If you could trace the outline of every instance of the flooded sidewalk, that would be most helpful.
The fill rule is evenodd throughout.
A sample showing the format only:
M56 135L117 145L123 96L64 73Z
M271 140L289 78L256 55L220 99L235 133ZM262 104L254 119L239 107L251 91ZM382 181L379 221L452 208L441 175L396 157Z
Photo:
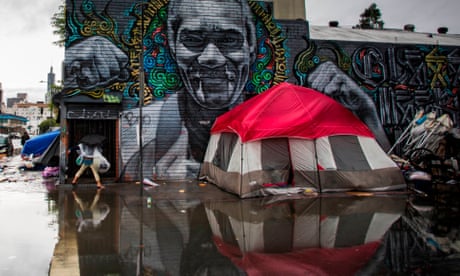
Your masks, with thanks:
M355 275L359 273L407 273L422 269L433 269L438 262L440 269L458 271L458 245L446 236L438 237L433 233L429 234L432 229L430 214L439 214L439 210L420 209L408 193L400 193L360 196L345 194L330 194L319 196L293 195L246 199L242 200L209 184L191 181L160 183L158 187L144 186L145 190L141 192L140 186L133 183L114 184L101 191L91 186L79 186L75 191L68 187L59 187L60 210L59 237L51 267L51 275L58 275L64 271L78 275L104 275L108 274L133 275L140 269L147 275L159 274L176 275L196 275L205 271L223 274L247 275L255 271L262 274L273 273L280 275L338 275ZM97 206L91 217L86 215L81 209L81 203Z
M301 194L246 199L242 200L210 184L196 181L160 182L155 186L132 183L104 183L107 189L97 190L94 183L78 185L74 190L70 184L56 185L56 178L42 178L39 171L24 171L5 168L0 177L10 177L0 185L0 213L10 222L0 230L2 242L1 274L16 275L34 274L39 275L136 275L139 270L145 275L200 275L200 273L245 275L273 273L277 275L357 275L428 273L454 275L459 273L458 203L443 204L405 192L367 194L363 193L341 193L317 195Z

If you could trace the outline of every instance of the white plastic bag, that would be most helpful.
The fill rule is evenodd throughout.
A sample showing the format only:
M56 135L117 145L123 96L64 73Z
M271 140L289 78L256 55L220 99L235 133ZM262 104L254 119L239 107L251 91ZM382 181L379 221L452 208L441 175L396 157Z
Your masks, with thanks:
M100 151L96 149L93 156L93 161L97 167L99 173L106 173L108 170L109 172L110 166L111 166L109 161L102 155Z

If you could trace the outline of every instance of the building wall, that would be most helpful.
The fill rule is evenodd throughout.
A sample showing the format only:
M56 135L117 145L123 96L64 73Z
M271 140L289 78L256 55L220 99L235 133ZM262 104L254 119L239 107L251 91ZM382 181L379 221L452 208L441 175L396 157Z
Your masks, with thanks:
M306 20L305 7L305 0L277 0L279 1L274 0L273 3L274 13L274 17L278 19L289 19L293 20L300 19Z
M31 135L36 135L40 134L39 124L45 120L52 117L51 111L48 104L40 103L16 103L8 112L15 115L27 118L28 122L27 121L27 126L24 127L27 132Z
M449 114L455 126L459 127L459 115L458 111L459 101L458 93L460 60L458 55L459 47L451 46L408 44L377 43L363 42L325 41L314 40L307 43L308 47L296 55L295 66L296 79L303 85L308 85L307 79L318 66L326 61L332 61L351 77L362 90L374 100L380 118L386 129L388 135L394 139L402 129L408 125L418 110L436 111Z
M382 146L386 149L409 123L418 109L446 111L458 126L459 47L451 46L357 42L308 40L308 24L301 20L275 20L263 2L250 2L250 23L241 26L234 22L246 22L243 16L233 21L227 17L246 13L239 6L231 5L229 1L195 10L196 1L183 0L191 4L184 13L191 19L207 14L207 19L212 20L213 31L188 32L183 36L176 37L175 21L168 24L168 0L153 0L142 5L120 0L83 2L79 0L67 0L67 29L68 37L66 47L63 97L69 106L73 100L102 108L104 104L120 104L121 110L119 121L121 177L128 180L139 178L139 163L143 168L143 177L171 178L195 178L208 141L209 131L215 118L243 100L248 99L283 81L311 87L330 95L361 117L373 130ZM145 74L143 83L138 76L143 67ZM209 98L201 96L199 86ZM143 50L143 65L138 61ZM224 36L220 36L219 29L225 29ZM222 63L224 70L219 70L217 63ZM206 67L199 62L207 58ZM221 14L217 7L227 9ZM144 33L142 48L140 33ZM141 156L138 151L140 147L144 148ZM144 93L138 94L142 85ZM236 30L244 34L240 38ZM189 20L187 27L194 26ZM143 134L140 140L140 127Z

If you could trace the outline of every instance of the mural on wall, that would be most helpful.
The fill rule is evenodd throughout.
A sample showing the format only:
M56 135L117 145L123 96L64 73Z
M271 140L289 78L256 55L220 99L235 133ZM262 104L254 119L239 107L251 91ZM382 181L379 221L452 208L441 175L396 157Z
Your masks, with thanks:
M248 98L265 90L272 85L286 80L286 52L280 27L273 22L263 3L240 1L180 1L172 0L168 2L166 36L170 52L183 85L164 101L157 101L144 107L147 116L143 116L143 125L148 125L143 131L143 137L149 137L143 143L143 175L155 178L195 178L198 174L207 146L212 125L216 117ZM138 167L140 157L138 152L126 150L123 159L127 160L125 170L132 177L137 178ZM134 133L136 122L130 126L122 129L124 137L136 138L138 133ZM133 119L137 115L138 109L125 112L125 118ZM139 145L131 143L137 139L124 139L124 146L134 148ZM257 21L251 9L255 11L259 16Z
M435 46L395 46L391 44L379 44L351 42L305 41L298 42L299 48L289 49L286 42L300 38L290 37L272 17L271 7L268 3L242 0L225 1L221 0L154 0L131 3L121 0L67 0L67 41L65 59L64 96L71 98L78 95L86 95L89 100L102 100L107 103L121 103L123 110L120 120L120 136L121 178L138 179L140 171L140 136L143 145L142 172L144 177L175 179L196 178L209 138L209 131L216 117L234 106L274 85L295 77L298 84L316 89L332 97L352 111L368 125L385 151L391 147L388 137L394 139L409 122L418 108L453 110L451 118L458 124L458 49ZM141 70L141 52L144 70L145 87L140 98L139 75ZM139 116L142 115L142 136L139 131ZM294 64L288 64L288 58L294 57ZM139 109L141 97L144 101Z
M438 115L448 114L456 126L459 127L459 102L458 91L460 84L460 56L459 48L434 45L410 45L378 44L355 42L344 42L338 43L327 41L307 41L308 47L296 56L295 67L295 75L301 85L316 87L318 75L316 71L326 63L333 63L355 81L360 90L372 99L376 106L376 110L388 136L394 139L409 125L417 111L437 111ZM341 97L348 98L350 97L334 93L334 89L330 89L327 94L340 101ZM319 78L328 78L328 75L324 75Z
M149 176L171 177L180 178L196 175L208 143L210 129L215 118L239 103L287 79L287 52L284 42L285 38L279 25L272 20L270 8L263 2L247 2L243 0L222 1L210 6L210 2L198 1L153 1L127 4L122 1L71 1L67 23L69 38L67 42L65 65L65 96L85 95L97 99L109 95L115 91L123 91L123 112L121 122L121 155L124 166L122 174L128 177L137 177L139 162L138 150L139 146L139 78L140 66L139 57L142 49L146 84L143 94L143 115L144 175Z

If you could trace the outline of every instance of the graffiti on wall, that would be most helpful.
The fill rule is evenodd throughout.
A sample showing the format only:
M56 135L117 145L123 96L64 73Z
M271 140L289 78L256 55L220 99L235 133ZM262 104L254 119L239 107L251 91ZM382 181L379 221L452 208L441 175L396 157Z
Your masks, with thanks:
M65 95L69 97L81 94L94 98L100 98L112 91L123 91L123 97L127 108L138 105L140 57L143 53L143 67L145 74L144 104L148 104L155 100L163 99L181 89L184 85L179 75L176 58L171 55L168 39L167 20L168 0L154 0L128 4L121 1L105 1L71 0L67 14L67 32L65 68ZM281 28L273 19L264 2L251 2L249 7L257 16L254 21L255 42L253 46L257 49L257 55L248 72L248 80L244 88L245 97L248 98L264 91L272 85L286 80L288 72L286 61L287 53ZM117 10L110 14L107 10ZM184 1L192 3L195 1Z
M287 78L286 51L283 34L278 24L274 23L264 4L242 1L228 1L209 6L209 3L198 1L173 1L168 2L166 38L171 56L178 72L182 86L177 88L165 101L157 101L144 107L145 113L150 115L143 116L143 124L151 126L143 129L144 137L150 137L145 143L143 154L149 154L149 158L143 158L143 175L164 178L179 178L196 177L208 143L210 130L216 117L254 95L262 92L277 82L282 82ZM134 174L138 171L139 151L126 150L126 170ZM126 127L122 134L126 137L134 137L134 127ZM126 115L133 117L137 110L131 110ZM128 143L136 139L123 139ZM138 146L131 143L127 148Z
M67 27L69 36L66 47L65 72L65 96L85 95L95 99L100 99L115 91L123 91L123 113L121 117L121 154L124 165L123 173L127 176L135 176L138 171L139 157L138 150L140 133L138 128L140 91L139 72L144 71L145 86L142 92L144 152L148 158L144 159L145 176L150 176L154 173L162 177L191 175L196 173L208 143L210 129L215 118L245 100L288 78L287 60L288 52L284 43L285 37L281 28L272 18L270 7L264 2L248 2L239 0L220 2L215 5L198 1L159 0L134 3L123 1L88 1L70 0Z
M297 49L288 49L286 41L298 39L284 32L282 26L273 19L270 5L263 2L236 0L231 1L153 0L134 3L120 0L67 0L67 41L65 57L65 97L85 95L90 99L102 99L107 103L121 103L123 110L120 116L120 152L122 168L121 177L138 178L141 171L145 177L174 178L196 177L208 142L210 129L216 117L245 100L293 77L299 84L313 88L332 97L353 112L367 124L385 150L390 147L388 136L394 139L419 108L446 110L458 110L458 56L456 48L436 46L396 46L392 44L380 44L349 42L308 41ZM145 81L144 90L140 92L140 80L141 70ZM458 111L452 111L452 117L458 125ZM143 148L142 165L140 169L139 147ZM294 56L294 64L288 64L287 59ZM142 133L138 127L142 115ZM219 1L214 6L211 1ZM123 95L119 100L116 95Z
M317 41L309 41L307 48L296 56L295 69L295 75L300 84L306 86L311 85L310 81L313 77L315 70L327 61L335 63L337 67L355 81L359 88L372 98L387 134L391 137L397 137L400 131L406 128L413 119L418 110L430 111L434 110L441 114L447 113L458 127L459 122L458 113L459 108L458 95L460 71L460 63L459 48L434 45L408 45L380 44L348 42L339 44L335 42Z

